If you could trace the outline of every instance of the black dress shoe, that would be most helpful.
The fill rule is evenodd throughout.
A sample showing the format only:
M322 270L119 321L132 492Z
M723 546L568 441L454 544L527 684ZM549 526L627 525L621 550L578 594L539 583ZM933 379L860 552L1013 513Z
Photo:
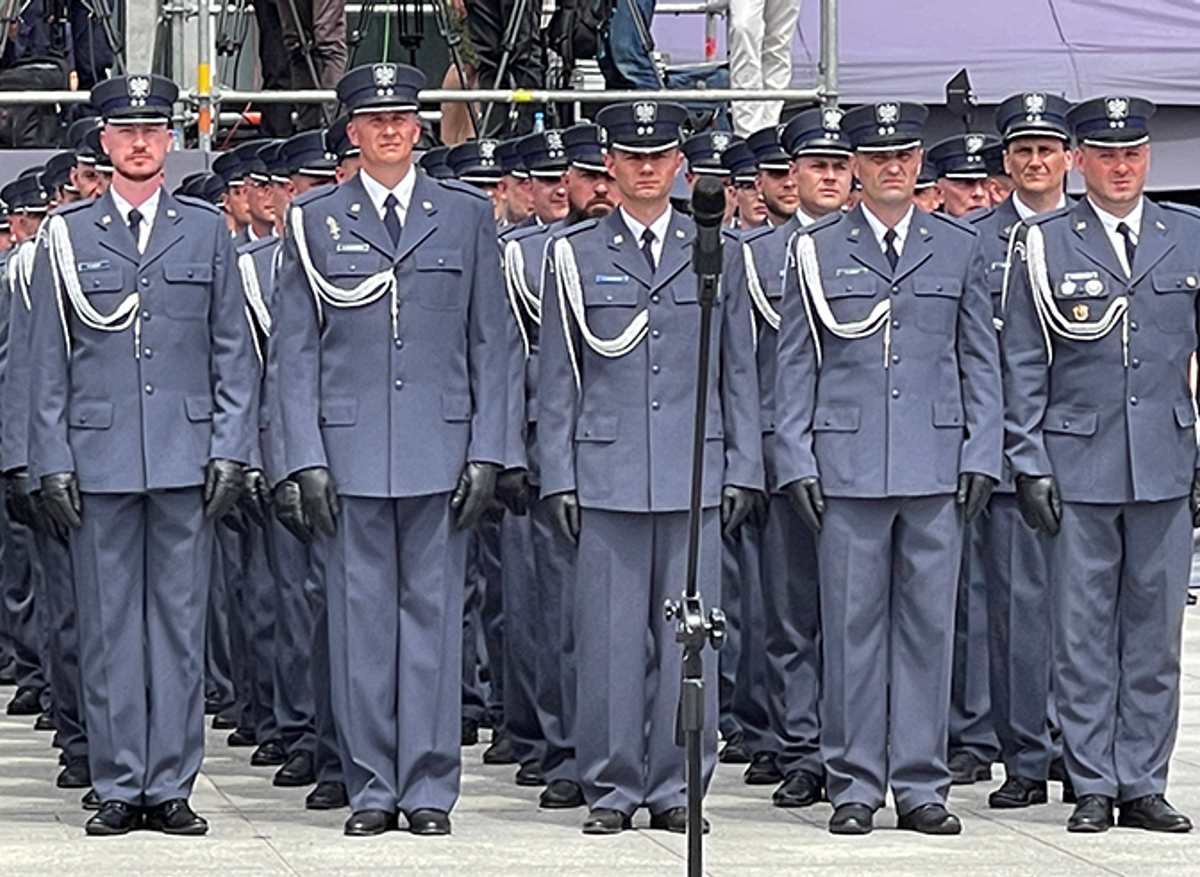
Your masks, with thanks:
M0 665L0 686L14 686L17 680L14 660L10 659L7 662Z
M630 816L614 809L600 808L591 809L582 826L582 833L592 835L614 835L630 829L632 825Z
M730 736L726 741L718 756L719 763L730 764L750 764L751 757L743 742L743 735L739 732Z
M239 707L235 704L223 708L213 716L211 727L215 730L231 730L237 728L240 711Z
M871 833L873 829L873 810L866 805L854 803L840 804L835 808L828 825L828 831L833 834L846 835L865 835Z
M7 705L6 714L13 716L30 716L39 715L43 712L40 700L41 690L32 686L24 686L19 688Z
M305 797L305 807L309 810L327 810L340 809L348 806L348 796L344 783L336 781L325 781L320 783Z
M782 784L773 793L772 800L773 806L785 808L805 807L817 803L822 799L823 783L822 778L809 771L803 770L796 770L789 774Z
M272 782L276 787L297 787L310 785L315 782L314 763L314 758L312 753L305 750L298 750L290 755L285 762L274 775Z
M184 798L171 800L145 809L144 826L147 830L173 835L188 836L202 836L208 832L208 822L195 813Z
M967 751L959 751L950 755L947 765L950 771L952 785L969 785L979 781L986 781L992 779L992 772L991 765Z
M364 810L353 813L347 820L344 827L344 835L357 837L376 836L396 829L398 824L397 813L381 810Z
M82 809L86 811L96 811L100 809L101 803L98 795L94 789L91 789L81 797L80 804Z
M253 730L248 729L238 728L229 734L226 741L228 746L233 747L251 747L255 746L257 742Z
M1086 794L1079 797L1074 809L1067 823L1067 831L1074 833L1100 833L1105 832L1113 826L1113 798L1097 794Z
M543 790L539 797L539 807L546 809L572 809L584 805L584 800L580 786L572 781L560 779L552 782Z
M110 836L123 835L142 827L143 817L141 809L121 801L109 801L101 804L98 811L85 824L85 833L90 836Z
M510 740L505 733L500 732L494 736L492 741L483 754L483 763L489 765L501 765L516 764L518 760Z
M744 783L748 785L774 785L782 781L784 777L776 763L776 754L772 752L756 752L752 757L749 765L744 772L743 777Z
M678 834L687 834L687 807L679 807L671 808L661 813L651 815L649 827L654 830L662 830ZM702 818L702 834L710 833L711 827L707 819Z
M461 746L475 746L479 741L479 726L477 721L472 719L464 718L461 721Z
M287 760L287 752L278 741L269 740L258 745L250 758L250 765L257 767L275 767L283 765Z
M449 816L445 811L429 808L420 808L407 816L408 830L411 834L422 836L442 836L451 834L451 824Z
M213 716L221 712L227 705L218 699L209 697L205 698L204 711L205 715Z
M57 726L52 716L49 712L42 712L37 718L34 724L34 729L38 731L57 731Z
M531 761L520 766L515 775L515 781L516 785L524 787L536 787L545 785L546 781L539 762L537 761Z
M56 787L67 789L87 788L91 785L89 763L87 757L76 757L70 759L66 765L56 778Z
M1174 833L1183 833L1191 831L1193 826L1190 819L1170 805L1162 794L1152 794L1119 804L1118 826L1140 828L1148 831Z
M1047 783L1043 780L1036 780L1014 775L1007 778L999 789L992 792L988 798L988 806L997 809L1017 809L1047 803Z
M910 830L929 835L956 835L961 833L962 827L960 820L940 803L929 803L918 807L904 814L899 815L897 821L897 829Z

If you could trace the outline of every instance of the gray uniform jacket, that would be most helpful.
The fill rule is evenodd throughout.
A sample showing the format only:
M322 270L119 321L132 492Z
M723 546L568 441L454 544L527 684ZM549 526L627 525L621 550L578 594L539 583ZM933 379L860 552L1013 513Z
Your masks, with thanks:
M163 193L144 254L139 251L110 194L61 208L47 224L64 223L72 252L54 251L54 234L43 234L34 265L31 288L32 310L33 407L30 442L31 475L75 471L83 492L128 493L202 485L206 462L214 457L247 463L254 438L256 365L227 228L218 210L198 200ZM112 317L116 311L132 304L125 322ZM81 302L68 292L77 277ZM98 317L110 327L97 328Z
M588 327L600 339L618 338L641 311L648 315L646 334L628 353L614 357L600 355L581 339L577 320L560 308L560 271L546 281L543 305L539 385L539 432L542 496L574 490L582 507L627 512L678 512L688 509L700 313L696 277L690 268L694 222L676 211L672 215L657 270L652 273L618 210L606 217L573 225L559 234L573 249ZM726 238L721 290L713 309L709 390L706 414L703 505L718 505L723 484L760 490L763 483L757 378L742 259L737 243ZM570 351L577 357L580 384L577 388Z
M892 271L861 208L815 223L793 243L783 303L776 392L778 487L803 477L817 476L830 496L862 498L954 493L959 473L976 472L999 479L1002 447L1002 396L997 343L978 236L969 225L915 208L897 267ZM807 280L802 298L796 252L804 236L814 241L821 296ZM824 319L819 312L817 297L828 308ZM849 337L856 324L862 324L860 337ZM842 334L830 330L831 320Z
M1012 277L1003 342L1006 370L1006 449L1015 474L1057 477L1065 502L1118 503L1166 500L1187 495L1198 464L1194 397L1188 386L1189 359L1197 348L1198 293L1200 289L1200 216L1190 208L1146 203L1131 277L1127 278L1094 210L1086 199L1072 207L1030 221L1025 244L1030 270ZM1042 242L1044 272L1038 271L1034 229ZM1044 276L1046 285L1031 283L1031 274ZM1099 334L1093 341L1083 336L1090 332ZM1045 294L1038 305L1038 286Z
M462 184L417 174L400 241L395 247L358 175L339 186L318 188L295 199L289 212L277 282L272 343L279 374L270 384L278 395L285 472L317 466L329 468L341 494L398 499L452 491L465 461L524 466L519 427L508 415L510 392L521 393L520 381L511 387L517 331L507 303L490 203L486 196ZM297 209L301 212L311 266L331 296L358 286L371 278L395 278L395 290L353 306L333 306L305 271L293 226Z

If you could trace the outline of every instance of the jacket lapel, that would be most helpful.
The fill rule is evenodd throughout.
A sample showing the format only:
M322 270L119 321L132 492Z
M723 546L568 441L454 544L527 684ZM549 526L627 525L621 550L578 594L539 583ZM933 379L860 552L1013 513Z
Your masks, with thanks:
M1147 198L1144 203L1140 234L1131 273L1130 284L1135 284L1145 277L1174 247L1174 239L1168 234L1169 214Z
M605 238L614 266L637 280L644 286L648 288L653 285L650 269L636 242L631 239L631 233L617 208L601 221L605 232Z
M137 265L141 258L131 233L123 221L110 192L106 191L96 203L100 209L95 224L97 230L96 239L100 246Z
M932 256L932 239L930 218L923 210L914 209L909 225L902 251L893 278L893 282L898 282L915 271Z
M393 242L362 182L359 173L354 176L341 185L342 211L346 221L343 225L346 231L369 244L387 256L390 261L396 252L396 247Z
M1124 281L1125 274L1116 255L1100 220L1086 199L1082 199L1071 211L1070 218L1071 229L1076 236L1076 249L1086 258L1103 269L1114 277Z
M873 272L890 281L892 277L892 270L863 212L863 208L859 204L846 217L844 221L846 239L850 245L850 256L856 261L872 270Z
M423 174L418 172L417 174L399 241L395 251L395 261L403 260L415 249L417 245L435 231L437 227L436 215L437 211L436 185Z
M179 203L164 189L160 194L159 202L145 251L140 258L140 265L144 266L151 263L185 236L181 224L182 217Z
M666 285L689 264L691 252L691 245L693 238L691 220L686 219L678 210L672 210L672 215L653 280L653 291Z

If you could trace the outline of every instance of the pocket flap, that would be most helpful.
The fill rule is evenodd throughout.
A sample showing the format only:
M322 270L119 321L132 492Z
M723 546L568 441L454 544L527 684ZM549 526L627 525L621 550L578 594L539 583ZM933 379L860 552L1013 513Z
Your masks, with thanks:
M325 426L354 425L357 421L357 398L337 398L322 401L320 411L320 425Z
M206 396L202 397L185 397L185 407L187 416L190 421L197 422L207 421L212 419L213 411L213 403L211 397Z
M212 265L205 263L166 263L163 267L165 279L169 282L194 283L209 283L212 279Z
M935 427L960 427L964 425L964 413L962 404L957 401L948 401L938 402L934 401L933 406L933 417L932 422Z
M1043 432L1087 436L1094 435L1097 429L1097 414L1093 411L1069 410L1051 410L1046 413L1043 422Z
M620 306L634 306L638 304L640 285L630 278L621 283L607 283L585 284L584 289L584 301L586 306L591 307Z
M472 414L470 397L468 393L452 392L443 392L441 401L443 420L450 422L460 422L470 420Z
M123 275L120 268L103 270L82 272L78 274L81 289L84 293L95 292L115 292L120 291L124 288Z
M960 280L955 278L917 278L914 287L914 293L919 296L931 296L951 298L960 298L962 294L962 285Z
M70 427L85 429L106 429L111 427L113 419L113 403L105 401L78 401L70 405L68 413L68 423Z
M450 271L461 272L463 268L463 262L461 252L453 250L426 250L420 247L415 254L415 263L418 271Z
M840 406L834 407L818 408L814 416L813 423L813 431L842 432L855 432L860 428L861 410L858 406Z
M1178 402L1174 407L1175 416L1178 426L1182 428L1186 428L1194 426L1196 418L1195 407L1191 401Z
M365 252L345 252L327 253L326 258L326 268L329 276L350 277L366 277L379 272L383 267L382 257L377 253L369 249Z
M578 442L613 442L617 437L618 419L616 415L604 414L580 414L577 422L574 439Z
M860 274L846 275L823 279L822 286L827 299L874 296L878 288L878 281L874 275L865 272Z
M1194 273L1160 271L1152 273L1152 281L1154 292L1163 293L1181 292L1188 293L1195 293L1200 285L1200 276Z

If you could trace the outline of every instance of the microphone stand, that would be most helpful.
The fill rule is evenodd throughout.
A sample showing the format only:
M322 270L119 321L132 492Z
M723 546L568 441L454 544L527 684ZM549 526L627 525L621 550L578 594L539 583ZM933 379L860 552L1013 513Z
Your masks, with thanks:
M701 209L718 196L723 213L724 196L720 182L715 196L707 185L711 178L701 177L697 183L692 207L697 220L697 236L693 246L693 269L697 275L700 315L699 360L694 421L685 590L680 603L667 602L663 610L667 621L675 621L675 640L683 646L682 676L676 727L676 744L686 746L688 877L703 877L702 758L702 736L704 720L703 648L708 643L715 651L724 644L726 629L725 613L714 607L706 617L697 585L700 539L705 433L710 358L712 310L718 290L723 256L721 244L720 211L715 226L702 221L711 219L712 210Z

